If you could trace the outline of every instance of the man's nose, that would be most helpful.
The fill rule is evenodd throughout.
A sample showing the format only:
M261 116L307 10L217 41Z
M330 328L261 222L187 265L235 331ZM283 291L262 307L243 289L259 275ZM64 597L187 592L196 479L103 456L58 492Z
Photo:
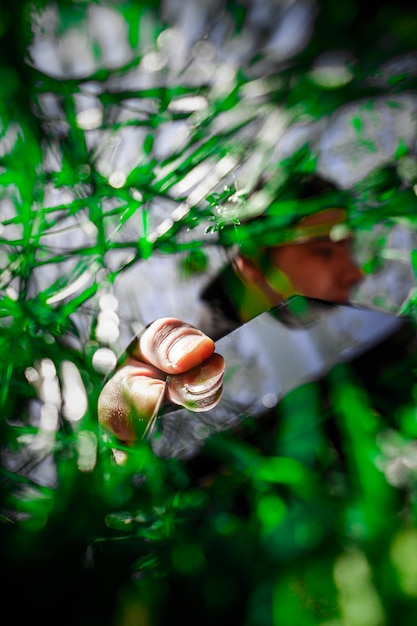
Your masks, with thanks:
M339 243L338 249L340 254L339 258L341 263L341 268L343 268L341 272L341 277L347 286L352 287L356 285L364 279L364 273L355 260L352 253L351 242L349 241L344 241Z
M350 285L353 286L357 284L363 280L364 274L360 267L359 267L350 256L348 262L346 266L345 277L346 282Z

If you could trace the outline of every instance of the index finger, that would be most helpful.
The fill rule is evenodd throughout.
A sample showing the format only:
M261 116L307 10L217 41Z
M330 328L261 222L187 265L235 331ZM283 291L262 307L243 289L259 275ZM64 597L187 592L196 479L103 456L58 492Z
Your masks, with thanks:
M136 344L130 353L138 359L146 361L164 372L168 374L178 374L183 373L207 360L213 354L215 347L214 341L194 326L172 317L159 318L149 326L138 339Z

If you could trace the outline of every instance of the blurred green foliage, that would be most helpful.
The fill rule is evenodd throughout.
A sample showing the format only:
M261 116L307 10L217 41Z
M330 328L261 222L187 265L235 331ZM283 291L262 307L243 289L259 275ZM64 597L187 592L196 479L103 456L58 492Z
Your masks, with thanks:
M94 360L100 348L112 354L121 348L117 338L100 335L100 315L117 279L132 266L139 268L157 255L180 254L183 277L208 270L205 248L216 244L214 224L236 220L247 207L245 193L263 176L275 187L296 185L298 173L315 171L319 158L317 144L306 142L289 157L274 159L275 127L329 121L340 106L363 100L372 114L377 97L400 107L396 98L415 93L417 11L404 2L359 3L353 0L313 2L303 43L285 55L273 37L292 3L230 0L226 2L29 2L18 0L0 9L0 218L0 396L2 468L2 587L16 623L36 618L49 623L165 625L173 620L196 624L370 626L413 623L417 593L414 553L417 541L415 496L417 411L412 377L398 378L398 399L389 425L376 417L371 398L343 370L333 376L335 413L344 437L345 465L336 467L323 427L329 415L315 385L303 387L279 405L282 433L263 450L230 435L217 436L209 444L207 453L228 464L229 471L204 486L195 484L188 464L156 457L145 442L129 452L127 464L117 467L97 426L96 403L106 373ZM417 164L413 143L400 138L393 157L351 188L350 222L359 231L399 221L415 231ZM333 50L347 53L338 74L319 74L316 61ZM378 149L364 133L362 116L357 111L349 121L361 149L373 154ZM406 310L415 317L415 301L411 295ZM401 468L400 481L392 482L391 469ZM123 53L118 56L112 33L117 34ZM233 212L222 211L232 199Z

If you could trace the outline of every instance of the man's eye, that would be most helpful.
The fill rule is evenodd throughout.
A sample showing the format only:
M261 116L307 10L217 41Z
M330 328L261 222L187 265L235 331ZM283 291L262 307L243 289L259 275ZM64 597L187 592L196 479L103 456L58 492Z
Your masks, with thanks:
M325 258L329 258L332 256L333 252L333 248L330 246L325 245L321 245L314 248L313 253L314 255L319 256Z

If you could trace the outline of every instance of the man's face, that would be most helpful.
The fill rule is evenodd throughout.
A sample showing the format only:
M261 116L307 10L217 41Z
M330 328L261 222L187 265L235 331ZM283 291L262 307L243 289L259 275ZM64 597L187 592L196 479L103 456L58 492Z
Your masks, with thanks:
M344 304L348 301L352 290L362 280L362 273L353 260L351 252L351 239L346 239L336 242L326 238L321 239L315 239L302 243L294 243L276 247L269 250L269 256L273 264L285 273L298 293L307 297L311 297Z

